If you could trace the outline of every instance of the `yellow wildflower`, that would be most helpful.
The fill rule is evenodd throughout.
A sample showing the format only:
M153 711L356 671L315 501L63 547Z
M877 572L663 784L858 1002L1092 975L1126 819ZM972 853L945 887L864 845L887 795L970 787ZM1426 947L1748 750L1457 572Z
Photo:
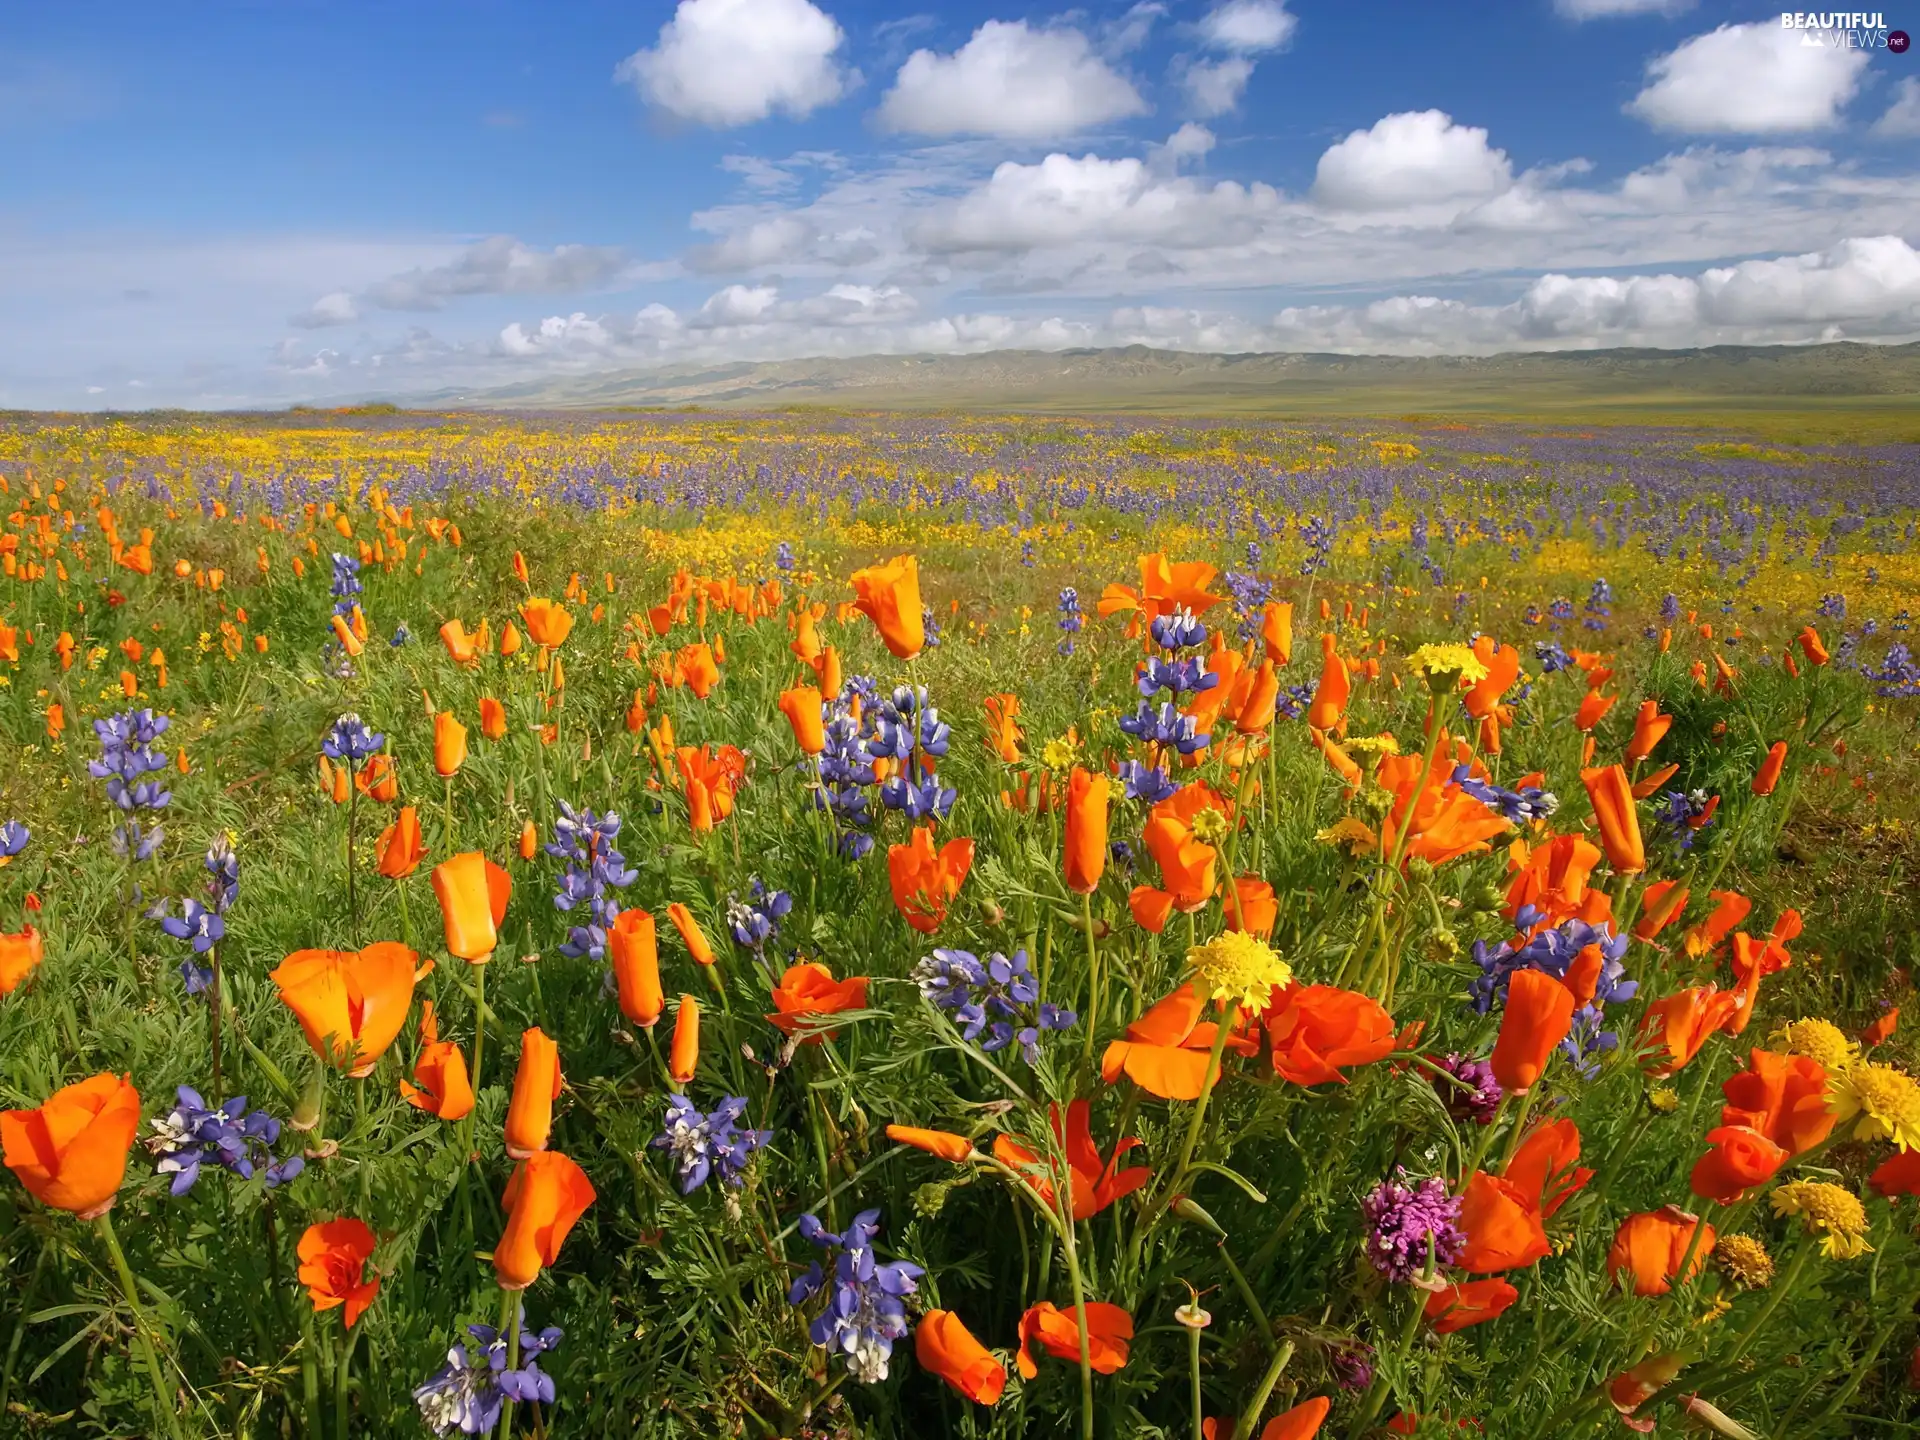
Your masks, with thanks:
M1460 644L1422 644L1409 655L1407 663L1412 672L1428 680L1430 687L1450 687L1456 679L1472 684L1486 678L1489 673L1485 664L1469 646Z
M1675 1088L1662 1086L1650 1091L1647 1098L1651 1108L1660 1113L1669 1114L1678 1109L1680 1096Z
M1315 835L1317 841L1344 849L1350 857L1357 858L1377 851L1378 841L1374 831L1363 821L1348 815Z
M1804 1018L1787 1025L1773 1034L1772 1038L1783 1045L1788 1053L1812 1058L1831 1074L1843 1069L1856 1058L1855 1042L1830 1021L1818 1018Z
M1860 1116L1852 1137L1862 1141L1891 1139L1902 1152L1920 1146L1920 1083L1893 1067L1861 1060L1829 1073L1828 1104L1841 1125Z
M1041 753L1042 762L1050 771L1068 771L1074 764L1078 755L1078 747L1069 737L1059 737L1048 741L1043 745Z
M1396 739L1390 732L1374 736L1350 737L1342 743L1349 753L1372 754L1399 754L1400 750Z
M1190 948L1187 958L1199 977L1201 989L1217 1000L1237 1001L1243 1010L1256 1010L1265 1007L1275 987L1284 986L1291 980L1291 967L1265 942L1244 932L1227 931L1208 943Z
M1819 1233L1821 1251L1831 1259L1850 1259L1869 1252L1872 1247L1867 1244L1868 1217L1863 1205L1851 1191L1834 1184L1812 1181L1791 1181L1776 1187L1772 1195L1772 1205L1776 1215L1802 1215L1810 1231Z
M1766 1288L1774 1277L1774 1264L1763 1243L1755 1237L1742 1233L1720 1237L1713 1253L1714 1259L1737 1284L1746 1289Z
M1200 810L1193 820L1192 829L1195 838L1206 844L1217 845L1226 838L1231 825L1223 813L1209 806Z

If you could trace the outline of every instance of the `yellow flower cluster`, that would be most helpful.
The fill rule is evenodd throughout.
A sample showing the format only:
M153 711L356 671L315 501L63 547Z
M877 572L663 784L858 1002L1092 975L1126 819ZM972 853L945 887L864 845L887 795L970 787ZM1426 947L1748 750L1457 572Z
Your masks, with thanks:
M1852 1136L1860 1141L1890 1140L1902 1151L1920 1147L1920 1084L1896 1068L1868 1061L1858 1061L1829 1072L1828 1102L1840 1125L1859 1117Z
M1237 1001L1243 1010L1252 1011L1266 1007L1274 987L1285 986L1292 977L1291 967L1264 941L1242 932L1230 931L1189 950L1187 959L1198 975L1201 990L1216 1000Z
M1830 1073L1843 1069L1856 1057L1856 1045L1836 1026L1826 1020L1818 1018L1804 1018L1790 1023L1774 1033L1772 1038L1790 1054L1804 1056L1814 1060Z
M1824 1182L1797 1180L1782 1184L1774 1190L1771 1199L1775 1215L1801 1215L1811 1232L1819 1233L1821 1251L1831 1259L1855 1258L1872 1250L1866 1239L1868 1219L1864 1206L1852 1192L1840 1186Z
M1418 646L1408 657L1408 667L1415 674L1427 679L1431 683L1459 679L1471 684L1486 678L1489 673L1486 666L1468 645L1456 644L1429 644Z
M1720 1237L1714 1250L1714 1259L1738 1285L1746 1289L1766 1288L1774 1277L1774 1264L1763 1243L1755 1237L1741 1233Z

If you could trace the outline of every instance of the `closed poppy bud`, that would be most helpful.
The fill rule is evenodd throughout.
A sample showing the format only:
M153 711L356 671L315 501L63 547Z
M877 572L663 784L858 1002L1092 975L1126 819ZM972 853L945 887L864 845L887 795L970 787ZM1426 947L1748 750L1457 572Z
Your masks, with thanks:
M925 645L923 611L916 557L905 554L880 565L856 570L849 579L858 596L855 607L873 622L890 652L899 659L913 659Z
M1624 1284L1630 1281L1635 1295L1645 1298L1668 1294L1690 1247L1694 1253L1687 1277L1699 1274L1716 1243L1714 1227L1706 1225L1699 1246L1692 1245L1695 1228L1704 1222L1672 1205L1660 1210L1630 1215L1621 1223L1606 1258L1608 1274Z
M584 1171L568 1157L555 1151L541 1151L526 1158L516 1170L502 1198L507 1215L504 1231L492 1255L497 1283L507 1291L523 1290L537 1278L543 1267L554 1263L570 1229L598 1196Z
M1266 657L1277 666L1284 667L1290 663L1292 639L1292 602L1268 602L1263 609L1261 637L1266 649Z
M553 1103L561 1093L563 1082L557 1047L537 1026L523 1032L523 1046L516 1072L505 1125L505 1149L510 1158L521 1159L546 1148L551 1125Z
M269 974L283 1003L294 1013L312 1050L325 1063L343 1068L354 1078L365 1078L402 1029L410 1009L419 956L398 942L379 942L358 951L310 949L293 952Z
M345 1326L350 1329L377 1295L381 1282L377 1273L370 1281L364 1278L365 1266L375 1250L375 1237L365 1222L348 1217L308 1226L297 1245L299 1282L306 1286L316 1314L344 1305Z
M888 1125L885 1130L889 1139L920 1149L936 1157L954 1164L965 1163L974 1152L974 1145L965 1137L949 1132L898 1125Z
M1253 677L1249 693L1235 718L1235 729L1242 734L1255 734L1263 732L1271 726L1275 716L1279 687L1272 660L1263 660Z
M38 1108L0 1111L0 1141L5 1165L17 1175L26 1189L45 1205L91 1220L110 1210L122 1180L141 1117L141 1100L129 1077L103 1073L59 1089Z
M695 997L683 993L679 1002L670 1050L669 1065L670 1076L676 1085L683 1086L691 1081L697 1069L699 1054L699 1007Z
M378 872L386 878L401 879L413 874L426 853L415 806L405 806L398 812L395 822L384 829L377 840Z
M1347 666L1338 654L1334 637L1330 633L1322 636L1323 663L1317 689L1305 715L1310 728L1323 732L1335 730L1345 713L1351 693L1351 682Z
M608 951L616 983L618 1007L630 1023L649 1029L656 1024L664 1010L664 998L659 975L655 920L649 912L635 908L620 912L608 932Z
M672 902L667 908L667 914L692 958L699 964L705 966L714 964L715 955L710 944L687 906L679 902Z
M1644 845L1630 783L1622 766L1582 769L1581 778L1588 793L1610 865L1618 872L1633 873L1644 871L1646 864Z
M1674 716L1660 714L1657 701L1649 699L1642 703L1636 715L1634 729L1626 754L1628 760L1636 762L1646 760L1672 727Z
M842 664L836 647L828 645L822 651L813 667L818 677L818 687L824 695L838 696L842 690L843 672Z
M458 772L467 755L467 731L450 712L443 711L434 716L433 749L434 769L441 778L450 778Z
M480 698L479 705L482 734L487 740L497 742L504 738L506 731L506 715L504 707L500 701L489 696Z
M1776 741L1770 748L1752 782L1752 793L1756 796L1768 796L1773 793L1777 785L1787 757L1787 746L1785 741Z
M1830 656L1817 630L1811 626L1806 626L1797 638L1798 643L1808 661L1816 666L1824 666L1829 662Z
M510 876L478 851L458 854L436 866L432 873L433 888L442 911L446 948L451 955L477 963L489 960L498 942L497 928L505 916L511 885Z
M1423 1311L1436 1333L1443 1335L1496 1319L1518 1298L1517 1288L1497 1276L1484 1279L1449 1285L1430 1293Z
M503 629L498 653L503 657L514 655L520 650L522 642L520 632L510 619Z
M331 619L331 625L336 639L349 657L358 657L363 651L363 642L355 633L345 618L336 614Z
M571 614L564 606L543 598L528 599L521 609L521 616L526 625L528 635L535 644L545 649L555 649L564 643L572 627L573 621Z
M1089 894L1097 888L1103 875L1108 856L1108 825L1109 781L1105 775L1096 775L1076 765L1069 779L1065 825L1064 868L1067 887L1079 894Z
M952 1311L930 1310L921 1320L915 1330L915 1355L922 1369L940 1377L972 1402L992 1407L1003 1394L1007 1379L1005 1368L967 1329Z
M523 824L518 843L518 852L523 860L532 861L538 852L538 833L533 821L527 820Z
M800 686L785 690L779 695L778 705L791 727L797 747L805 754L816 757L823 751L825 743L821 692L815 686Z
M1510 976L1502 1025L1489 1063L1504 1092L1523 1095L1539 1079L1553 1050L1565 1039L1571 1027L1575 996L1562 982L1539 970L1521 969Z
M43 960L44 951L41 933L34 927L28 924L21 932L0 934L0 998L10 995Z

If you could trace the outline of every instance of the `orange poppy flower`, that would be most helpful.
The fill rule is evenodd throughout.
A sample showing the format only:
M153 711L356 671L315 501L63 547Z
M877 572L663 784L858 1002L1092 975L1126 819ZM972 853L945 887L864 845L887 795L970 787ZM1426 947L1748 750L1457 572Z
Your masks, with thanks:
M1674 721L1674 716L1660 713L1657 700L1649 699L1643 701L1637 713L1631 739L1626 751L1626 759L1636 762L1645 761L1669 731Z
M1713 891L1711 895L1717 906L1703 921L1689 929L1683 941L1689 958L1698 958L1714 951L1751 911L1751 901L1737 892Z
M1802 630L1797 638L1798 643L1808 661L1816 666L1824 666L1829 662L1830 656L1817 630L1809 625Z
M865 1008L868 977L853 977L836 982L827 966L811 962L791 965L771 994L777 1011L765 1017L777 1028L791 1037L809 1018ZM809 1033L801 1043L819 1043L822 1038L836 1034L835 1029L821 1030L809 1027Z
M316 1314L344 1305L345 1326L350 1329L372 1303L380 1289L380 1276L365 1279L365 1266L375 1250L375 1236L366 1224L356 1218L346 1217L308 1226L298 1243L298 1281L306 1286Z
M489 696L482 696L479 702L479 711L483 736L490 741L498 742L506 736L506 714L503 704L498 700Z
M1312 742L1327 760L1329 765L1350 789L1357 790L1365 778L1362 770L1343 747L1328 738L1325 732L1317 728L1310 728L1309 732Z
M532 861L538 852L538 833L533 821L529 819L524 822L518 839L517 850L523 861Z
M1787 757L1787 745L1785 741L1776 741L1770 747L1752 782L1751 788L1754 795L1760 797L1770 796L1776 788Z
M1862 1045L1869 1049L1883 1043L1895 1033L1900 1013L1898 1006L1889 1009L1862 1029L1860 1036ZM0 966L4 966L4 961L0 959ZM0 985L4 985L4 979L0 979Z
M609 929L607 950L615 979L619 1009L629 1022L650 1030L664 1012L665 1001L659 974L655 920L648 911L635 908L620 912Z
M1076 765L1070 776L1067 795L1063 862L1067 887L1079 894L1089 894L1098 888L1108 857L1108 811L1110 784L1106 776L1094 774Z
M1459 1223L1466 1236L1465 1246L1454 1265L1467 1273L1487 1273L1531 1266L1551 1251L1539 1210L1526 1190L1515 1182L1476 1171L1469 1178L1463 1193Z
M1105 587L1096 606L1097 613L1104 617L1126 610L1138 611L1148 621L1182 607L1199 615L1221 599L1206 588L1217 573L1216 568L1203 562L1171 562L1163 552L1139 556L1140 588L1113 583Z
M1577 1165L1582 1141L1575 1121L1565 1118L1536 1125L1519 1145L1504 1170L1504 1177L1532 1197L1543 1218L1550 1218L1591 1180L1595 1171Z
M1679 767L1677 763L1671 763L1650 772L1631 786L1631 794L1635 800L1644 799L1658 791L1662 790L1678 771Z
M1584 768L1580 773L1591 802L1609 864L1618 872L1637 873L1645 870L1645 851L1635 803L1624 767Z
M1486 676L1468 685L1463 700L1468 714L1478 719L1492 718L1505 693L1518 679L1521 664L1519 651L1513 646L1501 646L1492 636L1483 634L1475 639L1473 652L1487 670Z
M1395 803L1381 825L1382 852L1392 854L1402 826L1409 828L1402 863L1420 858L1435 866L1469 853L1482 853L1489 849L1488 841L1512 827L1504 817L1450 781L1451 768L1442 756L1428 771L1423 755L1382 755L1376 771L1376 781L1395 796Z
M1120 1157L1143 1142L1131 1137L1118 1141L1111 1156L1103 1160L1090 1131L1090 1102L1081 1098L1070 1103L1063 1128L1058 1105L1050 1106L1050 1124L1068 1162L1074 1221L1090 1219L1121 1198L1143 1187L1152 1176L1147 1166L1119 1170ZM1048 1169L1028 1147L1004 1134L997 1136L992 1147L995 1158L1024 1175L1029 1186L1050 1206L1057 1202Z
M669 1073L675 1084L683 1086L691 1081L696 1073L699 1055L699 1026L700 1014L697 1000L692 995L682 994L679 1001L669 1055Z
M1670 924L1683 913L1689 896L1689 888L1672 880L1662 880L1648 885L1643 895L1641 916L1633 927L1634 937L1650 943Z
M141 1119L141 1100L129 1078L108 1072L60 1088L37 1108L0 1111L0 1154L25 1187L40 1203L90 1220L106 1213L113 1205Z
M349 658L358 657L364 650L363 642L346 619L336 613L329 621L336 639Z
M1667 1078L1689 1064L1709 1036L1722 1028L1738 1008L1738 996L1711 986L1687 989L1651 1002L1641 1021L1642 1044L1654 1047L1647 1068L1655 1078Z
M492 1256L497 1281L504 1290L521 1291L537 1279L543 1267L554 1263L571 1228L598 1196L584 1171L564 1153L542 1150L525 1158L515 1171L502 1197L507 1223Z
M1143 832L1143 844L1160 869L1162 884L1177 909L1190 914L1206 905L1216 887L1217 848L1196 837L1193 828L1202 810L1212 809L1223 815L1230 813L1227 803L1202 781L1186 785L1177 793L1153 806Z
M888 1138L924 1151L950 1163L961 1164L969 1160L975 1152L974 1144L966 1137L945 1131L898 1125L887 1125L886 1132Z
M739 774L733 746L724 746L717 753L709 745L697 747L681 746L674 752L689 810L690 823L696 833L706 833L732 813Z
M1279 688L1273 660L1265 659L1250 675L1246 694L1234 713L1235 728L1241 735L1262 733L1272 725L1276 712Z
M342 1068L353 1078L365 1078L398 1035L410 1009L419 956L398 942L379 942L358 951L309 949L293 952L269 975L284 1002L296 1017L311 1048L326 1063Z
M1173 912L1174 896L1149 886L1142 885L1134 887L1129 896L1129 909L1134 921L1153 934L1161 933Z
M506 871L486 858L480 851L458 853L432 870L433 887L443 915L445 946L450 954L477 964L489 960L498 942L498 927L503 921L510 896L511 880Z
M1601 859L1601 851L1579 834L1564 834L1530 847L1518 840L1509 852L1510 862L1517 866L1506 892L1505 916L1517 925L1520 911L1530 906L1539 915L1533 930L1549 928L1576 917L1595 924L1611 913L1610 898L1589 886L1592 871ZM1588 913L1605 900L1605 914Z
M809 756L819 755L824 750L824 725L821 692L815 686L800 686L785 690L779 695L778 706L788 721L799 749Z
M537 1026L525 1031L505 1124L505 1150L510 1157L518 1160L545 1149L551 1128L553 1102L560 1096L564 1084L557 1047Z
M1004 1367L968 1330L953 1311L929 1310L915 1329L915 1356L922 1369L943 1379L966 1398L980 1405L992 1406L1001 1398L1008 1378Z
M936 850L931 826L917 826L911 833L910 843L891 845L888 854L888 869L891 892L897 910L914 930L929 934L938 928L971 868L975 849L972 838L957 838Z
M1077 1306L1063 1310L1048 1302L1042 1302L1026 1311L1020 1322L1020 1342L1015 1359L1022 1377L1032 1380L1039 1372L1028 1348L1036 1344L1052 1356L1078 1363L1081 1351L1081 1333ZM1100 1374L1111 1374L1126 1366L1134 1330L1132 1317L1122 1307L1104 1302L1087 1301L1084 1306L1087 1326L1087 1344L1091 1369Z
M1273 1068L1292 1084L1347 1083L1341 1068L1372 1063L1392 1053L1396 1040L1392 1017L1370 996L1333 986L1292 984L1277 992L1262 1018L1270 1041Z
M469 633L460 618L448 619L440 628L439 634L448 655L455 663L465 666L477 665L480 654L480 647L476 637Z
M1016 721L1020 706L1017 696L1009 693L987 695L983 704L987 720L986 746L1000 759L1009 764L1018 764L1022 758L1021 744L1025 734Z
M17 933L0 933L0 998L11 995L43 960L44 948L41 933L30 924Z
M462 1119L473 1110L475 1101L464 1056L456 1044L438 1039L436 1019L432 1001L423 1003L420 1031L422 1049L413 1069L414 1085L402 1079L398 1084L402 1095L410 1105L448 1121Z
M1747 1066L1722 1083L1726 1103L1721 1112L1722 1125L1752 1127L1792 1154L1799 1155L1823 1142L1832 1131L1836 1118L1826 1103L1829 1076L1823 1065L1810 1057L1753 1049Z
M674 676L692 690L697 698L706 700L720 679L719 657L712 645L702 642L683 647L674 657Z
M1891 1200L1899 1196L1920 1195L1920 1149L1897 1153L1879 1165L1869 1176L1868 1183L1882 1197Z
M1571 1027L1575 1003L1573 992L1555 978L1536 969L1516 970L1509 979L1505 1008L1499 1035L1489 1061L1503 1091L1523 1095L1540 1078L1554 1049L1565 1039Z
M1322 635L1323 662L1317 688L1306 712L1306 720L1310 727L1321 732L1332 732L1343 723L1351 693L1351 681L1348 668L1337 652L1337 643L1331 632Z
M1737 1203L1755 1188L1770 1181L1784 1163L1791 1158L1791 1153L1754 1128L1742 1125L1724 1125L1709 1131L1705 1137L1710 1149L1693 1167L1689 1183L1694 1195L1726 1205Z
M856 570L849 579L858 596L854 607L873 622L888 650L899 659L913 659L925 645L923 610L916 557L904 554L879 565Z
M1672 1382L1686 1365L1683 1358L1676 1354L1662 1354L1641 1362L1608 1382L1607 1393L1611 1403L1630 1427L1642 1433L1651 1433L1657 1423L1650 1419L1633 1419L1633 1412Z
M503 628L498 653L503 657L508 657L519 652L522 644L522 638L519 629L509 620Z
M1270 938L1277 919L1277 899L1270 883L1256 876L1235 877L1232 893L1224 898L1225 918L1228 929L1251 934L1263 939Z
M1290 663L1292 639L1292 602L1268 602L1263 609L1261 635L1267 658L1277 666L1284 667Z
M383 829L377 841L378 873L387 878L402 879L413 874L426 853L416 809L409 805L401 808L394 822Z
M564 606L543 598L531 598L523 604L520 612L529 636L537 646L550 650L558 648L568 638L574 619ZM505 649L505 636L503 636L503 653L507 653Z
M1128 1026L1125 1040L1111 1042L1103 1054L1102 1077L1107 1084L1115 1083L1123 1073L1146 1091L1168 1100L1196 1100L1201 1092L1215 1033L1215 1022L1202 1022L1207 1007L1192 983L1185 983ZM1241 1015L1227 1041L1228 1047L1245 1056L1257 1053L1258 1043L1248 1035L1249 1017Z
M390 803L398 797L397 769L391 756L381 753L369 757L354 778L356 786L361 793L380 803Z
M672 902L667 908L667 915L694 960L703 966L714 964L715 955L698 923L687 906L679 902Z
M1429 1293L1423 1312L1436 1334L1443 1335L1496 1319L1518 1298L1518 1291L1511 1283L1497 1277L1451 1284Z
M1590 689L1584 694L1573 720L1574 728L1583 733L1590 733L1617 701L1618 695L1604 695L1599 690Z
M1696 1228L1703 1223L1695 1216L1670 1204L1658 1211L1630 1215L1620 1224L1606 1258L1607 1273L1622 1284L1630 1277L1634 1295L1645 1298L1668 1294L1691 1244ZM1688 1271L1688 1279L1699 1273L1717 1242L1713 1226L1707 1224Z

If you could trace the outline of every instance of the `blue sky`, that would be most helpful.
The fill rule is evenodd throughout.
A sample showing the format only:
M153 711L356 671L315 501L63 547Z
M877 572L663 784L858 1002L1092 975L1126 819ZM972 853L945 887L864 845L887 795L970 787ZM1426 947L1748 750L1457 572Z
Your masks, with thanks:
M512 384L544 375L729 359L1134 343L1198 349L1459 353L1535 347L1910 338L1920 333L1920 60L1884 50L1878 32L1786 30L1777 10L1706 0L1522 0L1469 4L1233 0L1042 9L970 4L920 12L824 0L683 0L683 4L13 5L0 47L0 310L12 317L0 363L0 405L259 404Z

